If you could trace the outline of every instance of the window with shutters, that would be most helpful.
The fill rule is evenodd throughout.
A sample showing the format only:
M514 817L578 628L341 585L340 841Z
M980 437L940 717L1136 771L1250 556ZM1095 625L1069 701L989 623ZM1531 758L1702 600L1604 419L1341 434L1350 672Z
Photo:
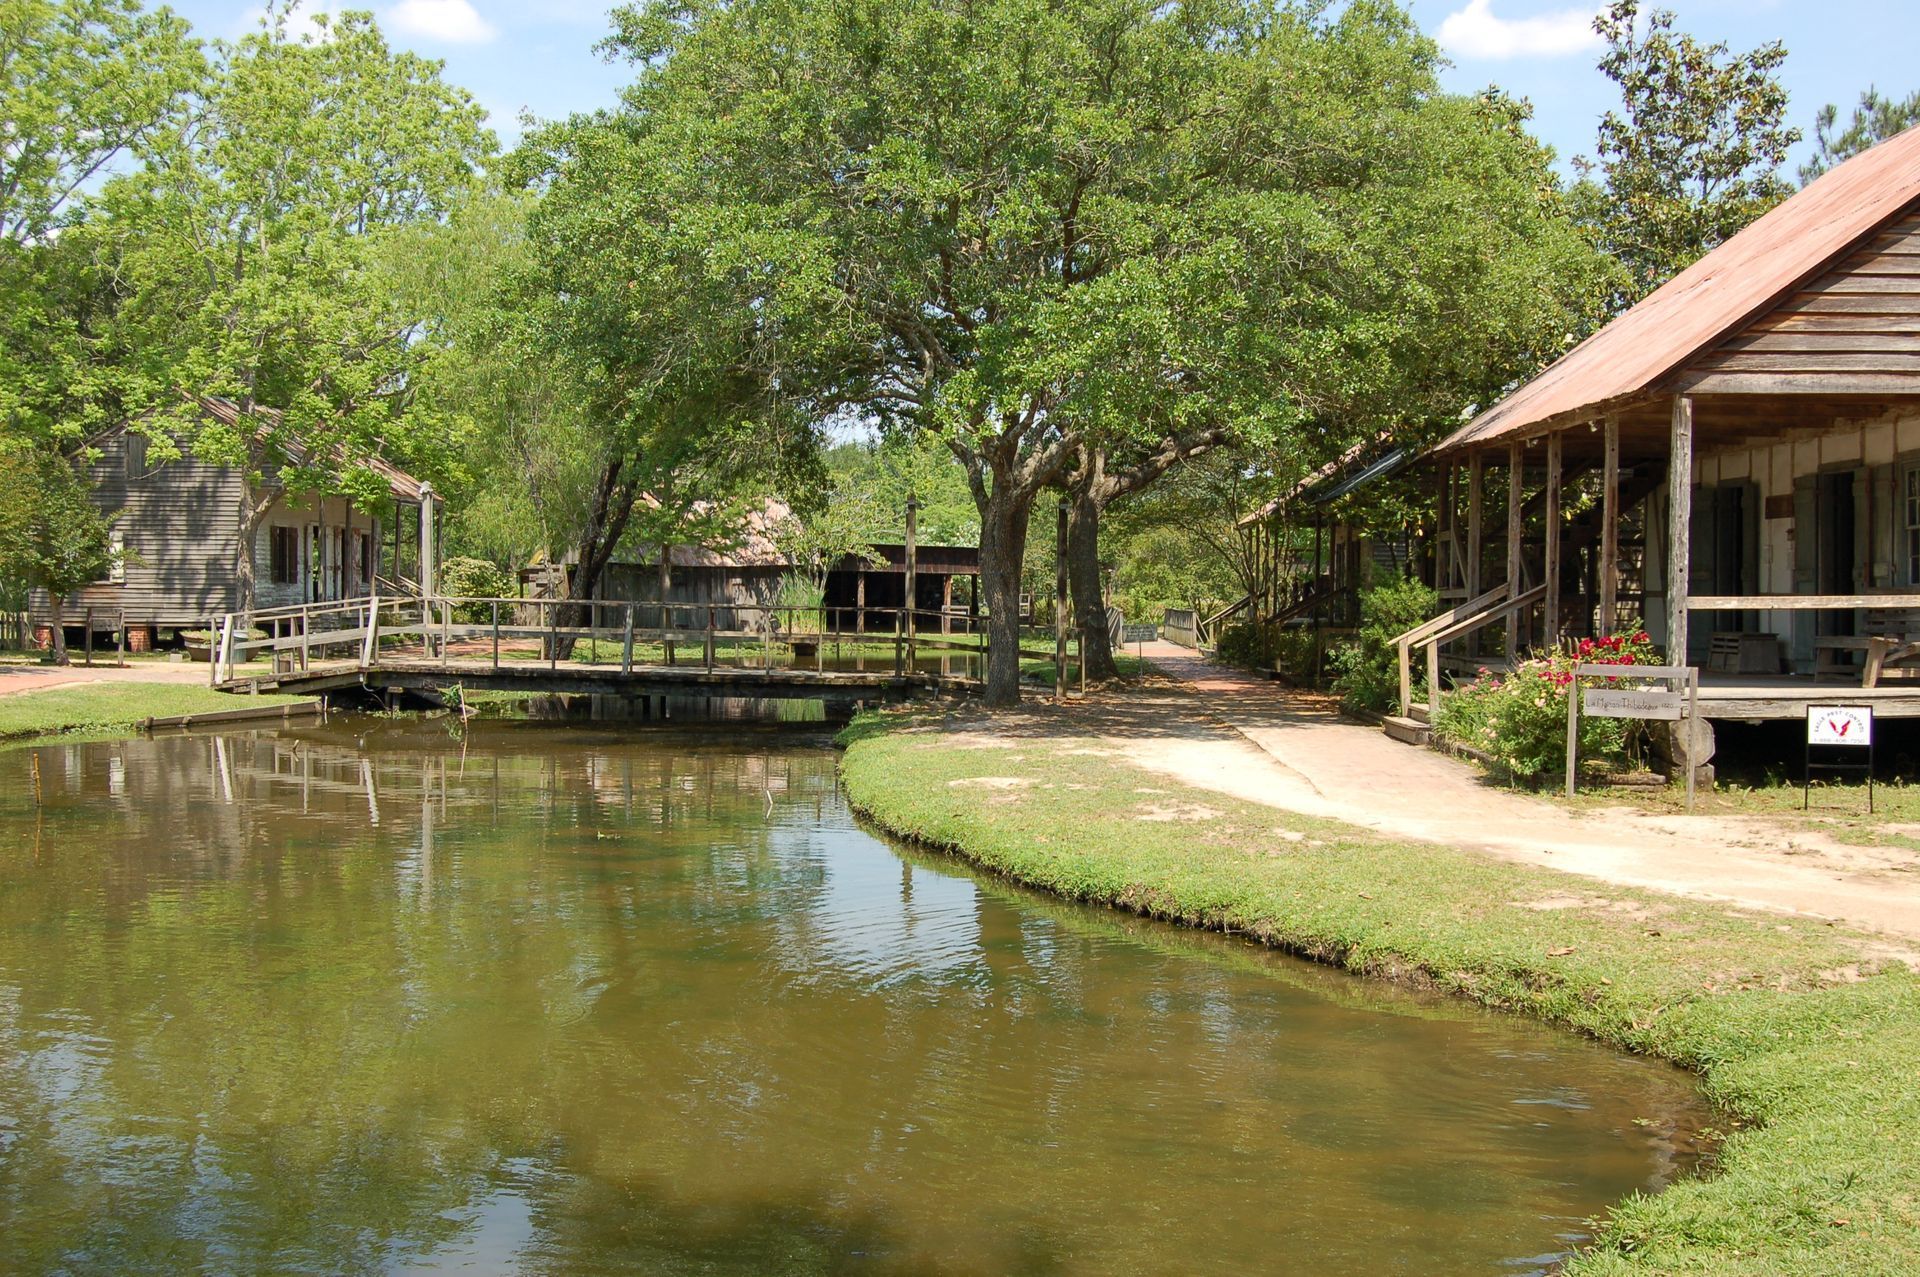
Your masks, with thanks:
M300 578L299 566L300 554L298 528L276 526L270 529L270 578L273 584L298 584Z

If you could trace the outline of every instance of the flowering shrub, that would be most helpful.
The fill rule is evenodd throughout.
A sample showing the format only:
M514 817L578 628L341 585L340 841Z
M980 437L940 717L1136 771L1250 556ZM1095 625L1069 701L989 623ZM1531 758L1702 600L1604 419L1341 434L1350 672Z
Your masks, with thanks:
M1441 738L1485 752L1500 766L1517 777L1556 773L1565 767L1568 699L1576 665L1657 665L1660 657L1644 631L1637 631L1601 639L1588 639L1524 661L1511 671L1500 674L1483 668L1476 679L1443 697L1433 727ZM1625 762L1639 726L1627 720L1581 716L1580 749L1583 757ZM1621 679L1632 678L1624 668Z

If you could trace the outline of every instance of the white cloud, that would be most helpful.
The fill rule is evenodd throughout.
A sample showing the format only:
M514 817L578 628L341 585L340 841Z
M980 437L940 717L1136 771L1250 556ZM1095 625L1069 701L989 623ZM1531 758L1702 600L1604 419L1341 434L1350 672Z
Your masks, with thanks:
M496 29L479 15L469 0L403 0L386 14L389 23L397 30L411 35L453 43L484 43L496 38Z
M1592 26L1594 11L1590 9L1565 9L1526 18L1506 19L1492 13L1492 0L1469 0L1465 7L1448 15L1438 28L1437 39L1446 50L1466 58L1501 60L1528 57L1551 57L1567 55L1598 47L1601 42Z

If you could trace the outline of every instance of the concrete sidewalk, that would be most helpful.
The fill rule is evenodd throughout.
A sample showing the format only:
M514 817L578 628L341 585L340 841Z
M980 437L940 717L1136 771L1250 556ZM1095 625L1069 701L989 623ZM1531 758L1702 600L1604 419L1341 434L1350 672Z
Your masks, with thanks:
M1825 834L1746 817L1657 815L1631 807L1578 810L1491 783L1474 767L1444 755L1391 740L1378 728L1343 719L1322 699L1211 662L1164 642L1146 648L1147 658L1192 697L1193 711L1228 730L1210 739L1159 734L1115 741L1138 764L1211 790L1309 815L1335 819L1395 836L1435 842L1557 868L1599 880L1836 919L1907 937L1920 938L1920 855L1905 849L1846 845Z

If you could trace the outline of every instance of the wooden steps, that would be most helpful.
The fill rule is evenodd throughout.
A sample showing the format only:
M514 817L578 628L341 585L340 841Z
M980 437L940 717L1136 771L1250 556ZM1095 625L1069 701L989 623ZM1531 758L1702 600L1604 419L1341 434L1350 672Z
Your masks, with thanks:
M1415 710L1419 717L1388 716L1384 719L1383 726L1385 732L1390 738L1417 746L1425 746L1431 741L1432 729L1424 720L1426 716L1424 707L1419 707Z

